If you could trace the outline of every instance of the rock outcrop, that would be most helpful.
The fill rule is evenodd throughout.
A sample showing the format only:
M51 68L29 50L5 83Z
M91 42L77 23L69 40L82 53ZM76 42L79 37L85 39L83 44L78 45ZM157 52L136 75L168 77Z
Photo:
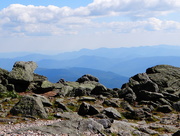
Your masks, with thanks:
M73 135L88 135L92 134L130 136L136 135L140 136L161 135L167 133L167 136L173 135L175 136L179 134L179 126L180 117L179 113L180 109L180 68L167 65L159 65L147 69L145 73L140 73L129 78L129 82L124 84L121 88L115 88L113 89L107 88L99 82L98 78L88 74L81 77L74 82L62 80L56 83L52 83L44 76L33 73L37 66L35 62L16 62L13 67L12 71L7 71L0 68L0 97L6 97L1 99L0 100L0 117L16 116L26 118L43 118L47 119L54 118L61 118L63 121L39 127L34 127L17 130L20 133L27 130L40 131L45 134L60 135L64 134ZM23 95L20 97L12 97L16 95ZM6 113L2 115L3 111Z
M135 102L135 101L139 103L140 104L147 104L154 107L158 109L158 111L165 112L171 112L173 107L178 107L176 103L180 100L180 68L175 67L167 65L157 65L157 66L150 68L147 69L145 73L138 74L130 78L129 82L123 85L121 90L119 90L119 96L124 99L131 103ZM175 106L171 105L174 103ZM174 108L177 109L179 108Z
M43 101L42 97L32 96L25 96L23 97L22 97L18 103L11 109L10 113L13 115L27 116L31 116L43 118L47 118L47 114L44 108L43 104L44 100Z
M12 70L9 74L8 77L9 83L13 84L15 85L15 89L17 92L24 91L27 89L31 81L32 83L33 79L33 75L34 71L37 67L37 64L34 62L31 61L27 62L19 61L15 63Z
M78 79L77 80L76 82L83 83L87 81L92 81L99 82L99 79L89 74L85 75L84 75Z

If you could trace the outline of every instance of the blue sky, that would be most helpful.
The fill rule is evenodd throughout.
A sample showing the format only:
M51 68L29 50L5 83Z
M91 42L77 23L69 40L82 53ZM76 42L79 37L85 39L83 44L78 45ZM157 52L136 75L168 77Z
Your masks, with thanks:
M68 6L72 8L77 8L81 6L85 6L94 1L92 0L80 0L82 1L78 0L59 0L61 1L57 0L0 0L0 9L8 7L11 4L16 4L16 3L25 5L29 5L42 6L55 5L59 7Z
M0 44L1 48L0 52L30 52L53 53L78 50L83 48L96 49L94 48L106 47L110 48L155 45L164 44L180 46L180 0L103 0L60 0L62 1L53 0L0 0Z

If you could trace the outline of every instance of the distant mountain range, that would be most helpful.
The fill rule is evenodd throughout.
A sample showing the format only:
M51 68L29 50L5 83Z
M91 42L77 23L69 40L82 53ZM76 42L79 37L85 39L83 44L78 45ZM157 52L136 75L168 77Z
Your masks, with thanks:
M108 72L100 70L84 68L73 67L75 68L59 69L49 69L39 68L35 70L35 72L41 75L48 77L48 80L55 83L61 79L65 79L67 81L75 81L83 75L88 74L90 74L96 77L98 77L100 83L104 85L109 88L120 88L124 83L128 82L128 77L121 76L112 72Z
M135 75L135 74L145 72L146 68L161 64L174 65L172 66L180 67L180 46L159 45L157 46L148 46L125 48L126 47L118 48L101 48L92 50L88 49L83 49L78 51L61 53L56 55L31 54L25 53L12 53L11 55L7 53L0 54L0 67L11 71L13 65L15 61L34 61L38 64L38 68L35 73L41 74L47 76L49 80L56 83L59 79L64 78L65 80L74 81L76 80L84 74L91 74L98 77L101 83L108 87L119 87L128 80L128 77ZM8 54L10 56L8 59Z

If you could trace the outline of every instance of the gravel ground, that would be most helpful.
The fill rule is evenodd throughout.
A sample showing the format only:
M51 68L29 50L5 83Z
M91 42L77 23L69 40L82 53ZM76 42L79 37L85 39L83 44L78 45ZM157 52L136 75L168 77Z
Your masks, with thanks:
M14 132L14 131L24 128L39 126L46 125L54 123L61 121L61 119L56 119L58 120L39 120L26 122L14 124L0 124L0 136L69 136L66 134L60 135L56 134L58 135L48 134L44 134L43 132L39 131L33 131L29 130L25 132L17 133ZM87 136L102 136L97 134L96 135L94 134L92 134L88 132L86 133L85 131L84 135Z
M57 136L55 135L48 134L44 134L40 131L29 131L31 130L21 133L12 133L15 131L19 129L30 127L40 126L42 125L46 125L61 121L60 119L56 120L39 120L27 122L20 123L14 124L0 124L0 136ZM64 136L66 136L65 134Z

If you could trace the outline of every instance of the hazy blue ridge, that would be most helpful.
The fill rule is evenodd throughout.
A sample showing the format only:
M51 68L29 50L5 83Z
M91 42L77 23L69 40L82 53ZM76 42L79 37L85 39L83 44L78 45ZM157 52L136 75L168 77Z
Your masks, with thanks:
M96 56L80 56L80 57L72 59L66 60L42 60L37 62L39 67L46 68L62 68L77 67L81 67L97 69L104 70L108 70L109 68L110 67L115 64L120 60L118 59L107 58Z
M74 81L78 78L84 74L96 74L94 75L101 79L104 74L97 74L102 72L105 73L102 82L106 84L113 84L117 81L116 85L119 84L119 76L115 76L111 77L110 75L116 74L122 76L126 77L130 77L136 74L145 72L147 68L157 65L163 64L177 66L175 67L180 67L180 46L158 45L160 46L153 46L133 47L127 48L123 47L119 48L101 48L92 50L88 49L84 49L77 51L61 53L56 55L32 54L25 55L22 53L18 54L16 53L10 55L9 53L4 53L0 54L0 67L9 71L12 69L13 65L16 61L35 61L38 65L39 68L42 68L43 75L47 76L51 81L55 82L63 77L67 80ZM60 73L58 78L51 74L56 70L54 69L58 69L55 73ZM10 58L16 54L19 57ZM78 71L80 68L84 68L80 72ZM92 73L92 69L97 71ZM115 82L109 82L110 79ZM75 66L79 68L75 70ZM4 54L6 57L2 57ZM6 58L9 54L9 58ZM121 78L122 82L124 80ZM51 69L53 69L51 73ZM106 78L108 78L106 82ZM107 85L110 86L112 85Z
M122 85L123 84L127 82L129 78L124 76L121 76L112 72L108 72L99 70L85 68L75 67L74 68L62 69L51 69L39 68L35 70L36 73L42 75L47 76L49 81L54 82L54 83L60 80L61 79L63 79L67 81L75 81L79 78L85 74L90 74L98 78L100 83L101 83L107 87L110 88L120 88Z
M162 56L180 56L179 50L180 52L180 46L161 45L156 45L158 46L147 46L133 47L129 47L111 48L107 48L89 49L82 49L78 51L66 52L53 55L49 55L34 53L18 52L4 53L0 53L0 58L15 58L16 55L18 57L15 59L20 59L28 60L32 59L35 61L44 60L42 59L60 60L64 60L73 59L77 58L81 56L95 56L109 58L130 59L139 57L143 57Z
M154 57L149 57L139 58L135 58L130 60L124 61L119 62L119 64L117 61L116 65L113 66L109 69L115 73L117 73L121 75L129 77L134 75L138 73L143 73L145 72L147 68L152 67L156 65L163 65L163 64L167 65L171 65L176 67L180 67L180 57L178 56L179 57L173 56L156 56Z

